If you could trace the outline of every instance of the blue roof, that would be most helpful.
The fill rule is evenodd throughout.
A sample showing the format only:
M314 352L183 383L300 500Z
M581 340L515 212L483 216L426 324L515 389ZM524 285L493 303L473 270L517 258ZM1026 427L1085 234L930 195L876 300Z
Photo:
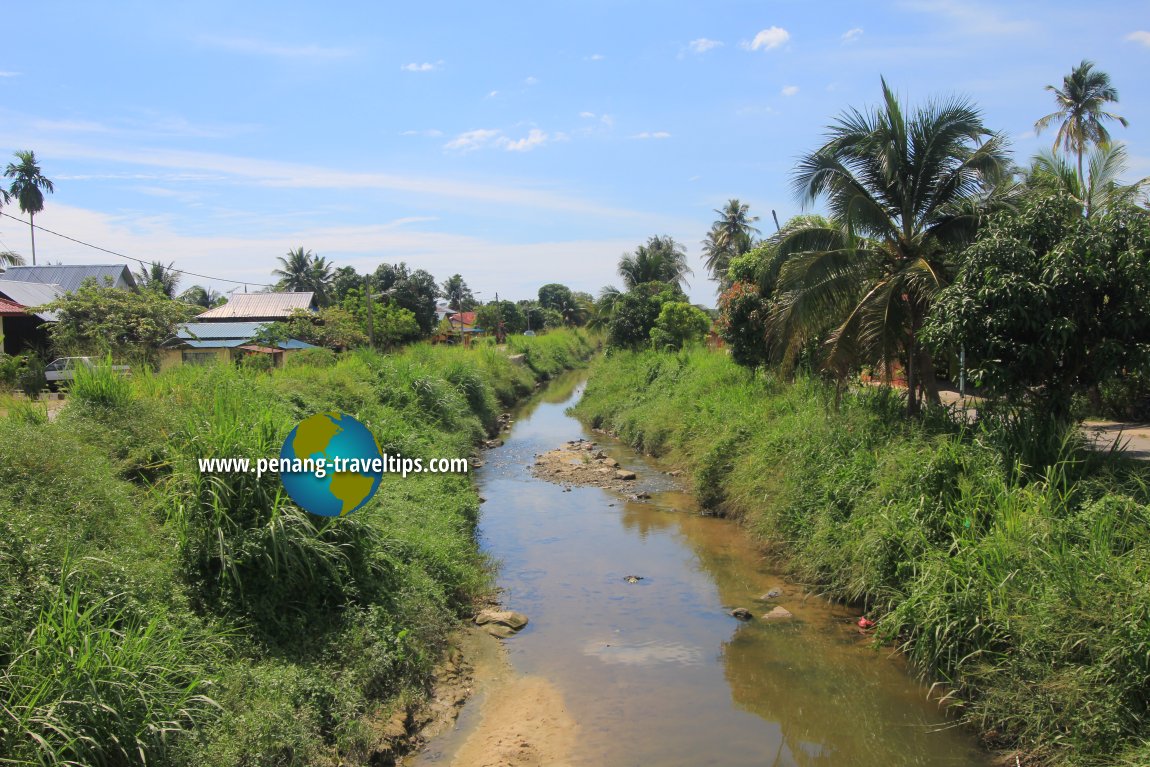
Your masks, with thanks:
M176 337L180 339L195 339L199 340L216 339L240 339L246 342L255 337L267 323L265 322L249 321L245 322L196 322L186 323L178 327Z
M101 286L106 284L106 278L111 280L112 287L127 288L135 288L136 284L131 272L126 265L38 265L34 266L9 266L4 273L3 279L7 280L57 285L65 292L72 292L78 289L85 279L92 278Z
M295 350L317 348L319 347L297 339L288 339L278 345L280 349L289 350Z
M235 348L246 344L248 340L242 339L224 339L198 340L180 339L180 345L195 349L224 348Z

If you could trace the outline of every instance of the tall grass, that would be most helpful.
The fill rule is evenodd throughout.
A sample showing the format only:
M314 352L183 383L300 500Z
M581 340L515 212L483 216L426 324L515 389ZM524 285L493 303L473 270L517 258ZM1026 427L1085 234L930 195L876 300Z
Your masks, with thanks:
M1033 422L1023 414L994 413L974 428L937 418L922 423L904 421L894 397L882 390L849 394L836 410L833 391L810 379L785 385L769 377L749 375L720 354L697 350L675 354L615 353L597 363L577 413L595 425L614 430L631 443L690 470L700 500L715 511L738 517L804 581L819 586L826 594L858 604L878 621L878 637L901 646L924 676L947 683L951 702L998 747L1016 748L1054 765L1146 764L1150 732L1150 467L1087 452L1073 432Z
M83 764L266 765L366 761L376 737L368 720L397 699L417 699L428 688L433 663L451 627L489 584L489 569L474 538L479 502L469 477L451 475L387 476L374 499L349 519L324 521L295 507L274 475L200 475L197 458L274 456L295 424L314 413L340 409L367 424L385 450L414 457L467 456L495 424L500 409L532 390L540 377L587 358L592 345L580 334L558 333L538 338L535 368L512 364L502 351L415 347L398 354L311 355L270 374L227 366L179 368L125 378L104 367L78 372L69 402L54 422L19 414L0 421L0 714L0 764Z

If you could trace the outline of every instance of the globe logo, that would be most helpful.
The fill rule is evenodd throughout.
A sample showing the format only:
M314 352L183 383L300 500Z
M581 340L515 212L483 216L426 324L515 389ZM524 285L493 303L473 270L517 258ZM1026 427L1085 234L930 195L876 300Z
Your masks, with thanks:
M294 502L309 513L329 517L343 517L359 509L375 494L381 484L384 465L381 451L372 433L356 418L341 412L327 412L311 416L298 424L287 437L280 452L280 477L284 487Z

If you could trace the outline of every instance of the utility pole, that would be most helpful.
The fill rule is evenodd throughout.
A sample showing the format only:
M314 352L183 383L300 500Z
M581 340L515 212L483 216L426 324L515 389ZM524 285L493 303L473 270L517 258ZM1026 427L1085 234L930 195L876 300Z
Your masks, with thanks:
M369 342L372 348L375 349L375 343L373 317L373 311L370 281L371 275L364 275L365 294L367 302L367 314Z

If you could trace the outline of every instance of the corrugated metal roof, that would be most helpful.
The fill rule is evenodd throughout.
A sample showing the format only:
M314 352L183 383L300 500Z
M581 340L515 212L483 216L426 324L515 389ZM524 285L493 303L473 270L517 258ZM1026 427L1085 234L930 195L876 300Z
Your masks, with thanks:
M315 345L296 339L287 339L279 344L279 348L286 350L297 350L319 348Z
M314 300L314 292L295 292L293 293L234 293L227 303L204 312L197 316L198 321L210 320L282 318L286 318L294 311L300 309L307 310L311 308Z
M105 278L110 279L114 287L135 288L136 283L128 267L124 265L39 265L35 266L10 266L3 274L2 279L16 281L44 284L52 284L60 286L65 293L77 290L85 279L93 278L101 285L105 284Z
M59 285L17 281L4 279L8 272L0 276L0 296L27 307L34 307L49 303L57 299L65 292ZM46 321L57 321L57 316L55 312L43 312L35 315Z
M221 348L235 348L244 345L248 339L222 339L200 340L180 339L180 343L175 346L184 346L194 349Z
M195 322L182 325L177 329L177 338L206 340L211 339L241 339L246 342L256 335L266 323L262 322Z

